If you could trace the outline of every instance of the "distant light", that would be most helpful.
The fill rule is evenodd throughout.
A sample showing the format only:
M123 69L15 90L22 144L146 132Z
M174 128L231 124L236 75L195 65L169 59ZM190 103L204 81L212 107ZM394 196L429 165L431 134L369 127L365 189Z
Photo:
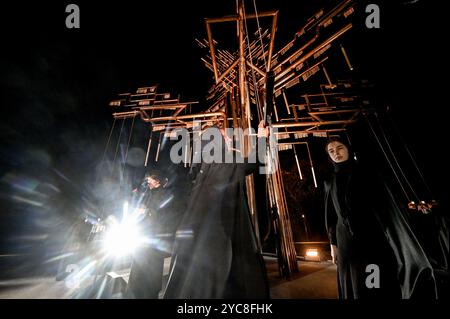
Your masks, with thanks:
M305 218L305 215L303 214L300 216L303 218Z
M319 253L317 249L307 249L306 252L306 256L309 257L318 257L319 255Z

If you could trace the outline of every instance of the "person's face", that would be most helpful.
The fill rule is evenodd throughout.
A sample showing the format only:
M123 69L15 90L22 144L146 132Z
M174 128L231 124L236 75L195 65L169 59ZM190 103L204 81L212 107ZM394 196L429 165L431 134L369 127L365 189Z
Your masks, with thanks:
M148 177L147 180L149 188L152 189L160 187L161 184L160 183L157 179L153 179L152 177Z
M338 163L344 162L348 160L349 156L348 149L345 145L337 141L336 141L329 143L327 146L327 151L329 155L333 162Z

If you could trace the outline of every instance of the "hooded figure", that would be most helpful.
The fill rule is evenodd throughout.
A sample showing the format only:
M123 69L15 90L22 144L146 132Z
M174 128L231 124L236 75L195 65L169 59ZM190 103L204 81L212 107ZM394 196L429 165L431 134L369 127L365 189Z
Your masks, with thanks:
M192 167L193 186L182 223L178 230L174 253L172 257L172 265L164 298L200 299L221 298L269 298L269 289L264 262L258 246L250 216L246 195L245 176L257 171L258 165L246 163L229 146L230 139L224 134L217 134L218 128L212 127L203 134L214 136L214 140L202 146L201 151L203 155L199 164ZM204 157L212 145L220 154L222 161L212 162L206 161ZM233 155L234 159L232 163L223 163L224 156Z
M417 239L413 233L401 209L397 204L388 186L381 181L373 170L366 169L354 160L348 145L338 138L328 140L326 144L326 150L334 165L334 173L331 179L325 182L325 216L327 232L331 244L333 259L337 265L339 295L341 299L376 298L436 298L436 287L434 279L433 269Z
M133 257L133 262L127 288L127 298L146 299L157 299L162 288L163 278L164 259L170 256L174 234L183 201L179 196L174 197L177 193L173 186L169 183L168 179L156 174L146 174L143 183L133 191L134 205L138 208L145 210L139 224L146 241L138 248Z

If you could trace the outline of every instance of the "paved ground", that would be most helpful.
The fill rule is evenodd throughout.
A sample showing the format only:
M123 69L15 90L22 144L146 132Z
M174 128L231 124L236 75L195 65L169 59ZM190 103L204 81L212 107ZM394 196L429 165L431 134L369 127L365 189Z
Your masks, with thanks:
M299 272L294 274L291 279L284 279L279 276L276 260L272 259L266 258L266 263L271 291L271 297L274 299L337 299L336 266L330 262L312 262L298 261Z
M332 299L337 298L336 267L329 262L309 262L299 261L299 272L293 275L291 279L284 279L279 276L276 260L275 258L265 257L271 289L271 296L275 299ZM70 281L56 281L54 277L38 277L4 280L0 280L0 299L6 298L23 299L53 299L76 298L93 298L98 297L93 290L89 291L89 287L92 287L94 280L94 276L89 276L83 281L76 284ZM126 269L114 275L122 278L122 284L128 280L128 273ZM120 294L116 294L112 297L121 298ZM165 274L167 274L168 262L166 266Z

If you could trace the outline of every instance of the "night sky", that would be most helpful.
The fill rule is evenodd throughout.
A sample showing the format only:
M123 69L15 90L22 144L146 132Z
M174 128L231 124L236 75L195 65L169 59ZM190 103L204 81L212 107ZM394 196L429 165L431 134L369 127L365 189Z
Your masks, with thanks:
M46 226L64 225L65 221L42 209L48 203L37 194L59 194L58 209L74 208L81 197L89 202L90 195L89 176L93 174L102 155L112 121L107 103L118 93L134 91L137 87L159 84L162 90L180 94L182 100L192 101L203 100L212 82L212 73L199 61L205 52L196 47L194 39L207 37L203 18L234 14L235 2L231 0L208 1L94 1L72 1L81 7L81 29L66 29L65 24L67 1L39 1L2 4L0 8L0 103L2 111L0 133L0 204L0 236L7 239L0 246L3 252L9 252L16 233L38 236ZM375 83L382 105L390 107L395 120L431 187L437 200L445 203L449 188L445 136L447 99L448 53L443 43L447 38L448 27L443 10L425 1L371 1L381 6L381 30L365 29L362 19L347 47L359 75ZM295 33L323 4L327 5L333 1L258 0L258 10L280 9L276 49L280 49ZM253 11L253 1L245 1L249 11ZM34 212L37 206L42 212Z

